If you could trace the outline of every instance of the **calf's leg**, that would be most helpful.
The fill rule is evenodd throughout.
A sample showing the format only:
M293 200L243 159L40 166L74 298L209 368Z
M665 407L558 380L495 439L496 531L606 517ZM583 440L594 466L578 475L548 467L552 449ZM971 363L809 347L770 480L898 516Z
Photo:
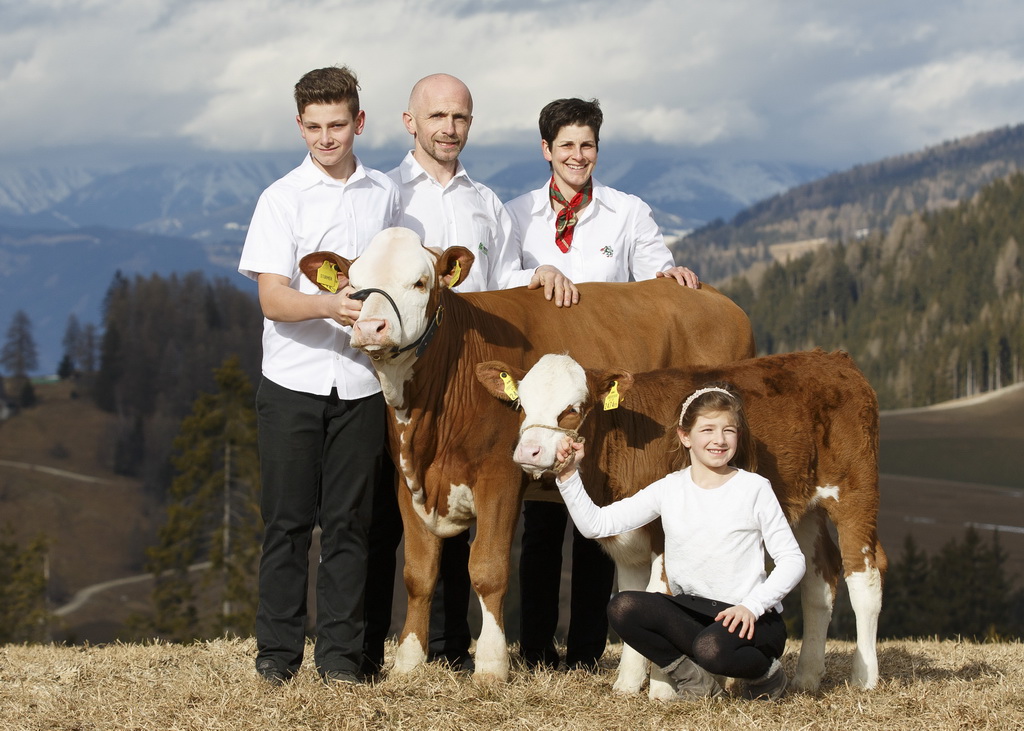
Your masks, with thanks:
M840 567L840 555L828 532L825 513L820 509L813 509L793 529L806 561L806 570L800 585L803 616L803 633L801 649L792 685L795 689L812 691L818 688L825 672L825 645L835 599Z

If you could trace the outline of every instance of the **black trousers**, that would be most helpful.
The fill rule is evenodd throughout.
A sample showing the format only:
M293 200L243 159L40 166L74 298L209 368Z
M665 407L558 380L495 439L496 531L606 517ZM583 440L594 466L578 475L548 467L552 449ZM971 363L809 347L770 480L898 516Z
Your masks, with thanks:
M335 670L357 671L361 659L364 630L364 594L373 487L378 480L385 428L385 407L382 394L354 400L340 400L335 393L323 396L288 390L264 377L256 395L262 487L261 510L266 529L259 573L259 602L256 618L257 664L270 659L282 672L295 673L302 664L307 610L308 554L314 526L321 526L321 547L316 586L315 664L320 674Z
M397 476L391 459L385 454L380 479L374 494L372 523L370 528L369 565L366 587L365 614L366 627L362 672L370 674L378 672L384 664L384 646L391 625L397 564L396 553L403 534L403 526L397 502ZM468 617L471 585L468 569L469 549L469 530L443 541L440 571L431 606L430 633L428 651L431 656L444 658L456 665L468 658L471 639Z
M643 591L627 591L618 593L609 604L608 611L612 626L625 643L660 667L666 667L684 654L711 673L749 679L760 677L770 668L772 658L780 658L784 651L787 635L785 624L780 614L772 609L756 620L753 639L739 638L739 631L730 632L714 618L731 603L684 595L675 596Z
M526 663L556 666L559 660L554 641L559 612L559 592L562 569L562 545L568 520L567 508L561 503L539 501L525 501L523 511L524 525L519 566L521 605L520 645ZM569 628L566 640L566 662L570 667L595 665L605 650L608 631L606 608L614 582L614 562L603 551L598 542L585 538L573 527L572 567Z

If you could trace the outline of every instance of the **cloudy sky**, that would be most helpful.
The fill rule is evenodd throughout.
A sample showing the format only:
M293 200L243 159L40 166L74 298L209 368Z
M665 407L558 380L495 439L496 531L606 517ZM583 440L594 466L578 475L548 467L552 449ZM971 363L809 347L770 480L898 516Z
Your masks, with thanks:
M412 83L429 72L457 74L471 86L476 104L472 144L536 144L536 115L545 102L564 96L598 97L607 115L601 141L659 142L684 147L695 155L846 167L1024 120L1024 4L1016 0L862 0L856 3L824 0L587 0L448 0L31 0L0 4L0 152L51 154L61 149L116 144L126 148L186 141L204 148L236 151L302 149L293 120L292 85L309 68L347 63L359 75L368 124L360 144L375 146L406 142L400 119Z

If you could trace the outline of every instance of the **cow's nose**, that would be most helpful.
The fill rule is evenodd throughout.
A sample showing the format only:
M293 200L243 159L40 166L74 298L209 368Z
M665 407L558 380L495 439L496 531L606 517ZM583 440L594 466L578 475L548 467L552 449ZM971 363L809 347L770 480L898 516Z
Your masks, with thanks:
M358 333L361 341L366 340L370 342L378 342L388 331L388 321L385 319L368 319L364 320L358 320L353 324L354 331Z
M535 442L531 443L529 442L521 441L517 446L514 457L515 461L521 464L538 465L537 461L542 451L541 445Z

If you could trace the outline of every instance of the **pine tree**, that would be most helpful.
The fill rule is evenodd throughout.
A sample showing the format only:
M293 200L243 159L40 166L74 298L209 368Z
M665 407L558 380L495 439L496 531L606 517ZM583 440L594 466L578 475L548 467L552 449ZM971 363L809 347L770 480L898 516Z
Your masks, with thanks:
M26 377L31 371L38 369L38 359L37 348L32 333L32 324L27 314L22 310L18 310L14 315L6 334L6 339L0 353L0 363L10 375L17 377Z
M72 373L80 367L77 359L81 350L83 332L80 323L75 315L71 314L68 318L64 336L62 342L63 350L62 371L66 362Z
M930 581L930 566L928 556L919 549L913 535L908 533L904 539L903 550L899 560L891 563L885 582L883 598L884 610L880 617L879 635L883 637L901 638L906 637L921 637L934 634L934 622L935 608L928 595L927 589Z
M47 541L40 535L23 548L14 538L12 530L8 527L0 531L0 643L43 641L48 639L48 612L46 606L46 568Z
M984 546L979 532L972 526L966 530L962 543L954 539L942 546L935 563L943 569L932 573L931 580L931 600L940 608L936 624L936 634L945 637L963 636L978 639L990 638L1008 632L1007 623L1011 594L1005 571L1006 557L994 533L991 547Z
M175 445L174 465L176 474L171 487L166 521L159 531L159 544L149 550L148 570L155 575L152 630L163 638L180 641L223 633L245 635L251 632L255 614L255 575L262 531L258 499L259 474L252 386L234 356L214 372L218 393L201 395L195 400L191 414L183 420ZM221 603L216 618L203 608L190 577L198 565L204 587L211 587Z

